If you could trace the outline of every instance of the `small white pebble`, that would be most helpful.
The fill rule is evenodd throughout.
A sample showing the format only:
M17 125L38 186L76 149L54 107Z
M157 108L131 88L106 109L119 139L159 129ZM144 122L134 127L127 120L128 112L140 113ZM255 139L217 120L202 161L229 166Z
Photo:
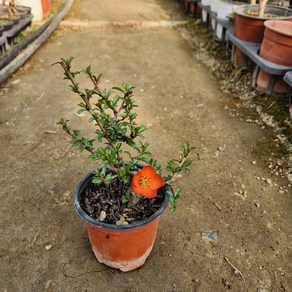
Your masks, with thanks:
M54 246L52 245L49 245L45 246L45 249L48 251Z

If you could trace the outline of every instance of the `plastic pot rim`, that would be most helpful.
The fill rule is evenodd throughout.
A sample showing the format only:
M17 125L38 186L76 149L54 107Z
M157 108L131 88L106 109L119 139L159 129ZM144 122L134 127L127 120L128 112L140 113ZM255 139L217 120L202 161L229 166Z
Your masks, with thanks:
M94 219L84 212L80 205L80 196L81 194L87 186L91 179L94 175L94 171L91 171L85 176L81 179L74 191L73 203L76 211L84 220L92 225L105 229L112 230L128 230L137 228L146 225L154 220L163 213L167 206L169 201L168 196L166 193L166 187L164 186L160 188L164 195L164 200L162 204L158 210L153 214L149 217L143 220L133 223L125 225L118 225L106 223L99 221Z

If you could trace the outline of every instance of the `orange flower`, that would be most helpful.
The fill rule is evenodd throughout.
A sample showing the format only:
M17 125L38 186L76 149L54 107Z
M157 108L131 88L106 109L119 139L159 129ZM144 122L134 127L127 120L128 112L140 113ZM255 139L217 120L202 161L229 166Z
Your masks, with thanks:
M163 184L163 180L161 176L155 173L154 167L150 166L146 166L142 168L140 172L136 173L133 177L132 182L132 188L135 193L138 194L142 195L148 198L152 198L156 196L157 192L157 191Z

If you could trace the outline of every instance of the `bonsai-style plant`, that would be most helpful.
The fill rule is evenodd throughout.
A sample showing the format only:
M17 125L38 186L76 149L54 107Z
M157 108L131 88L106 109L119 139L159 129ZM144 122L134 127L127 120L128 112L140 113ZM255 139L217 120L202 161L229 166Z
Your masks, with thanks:
M190 173L189 167L194 159L188 156L194 148L188 144L180 146L180 152L177 159L172 159L166 162L166 175L162 175L162 166L153 158L149 148L149 143L144 142L144 134L146 126L137 124L137 114L134 110L137 106L133 97L134 86L125 83L121 86L108 89L101 89L101 80L102 74L96 76L89 65L85 70L76 71L72 69L73 57L56 62L61 65L64 71L64 79L69 80L70 90L79 95L80 99L78 114L87 113L86 119L93 131L93 137L84 137L79 129L70 129L69 120L62 117L58 123L70 137L71 144L81 150L89 153L88 158L99 163L98 167L81 181L76 189L74 203L79 214L85 219L93 249L98 260L110 266L126 271L136 268L144 263L153 245L156 233L158 218L169 202L171 212L175 211L181 191L172 185L182 173ZM138 233L137 238L140 245L150 240L148 246L143 247L143 252L137 252L136 243L132 242L130 238L140 227L144 229L148 226L152 227L150 231L145 230L145 234ZM92 82L92 87L82 90L77 78L80 74L84 74ZM119 235L115 232L124 232L119 238L124 238L124 243L119 242L118 247L112 247L108 240ZM99 235L91 234L92 230L99 231ZM125 236L126 231L131 233ZM106 248L105 252L100 250Z

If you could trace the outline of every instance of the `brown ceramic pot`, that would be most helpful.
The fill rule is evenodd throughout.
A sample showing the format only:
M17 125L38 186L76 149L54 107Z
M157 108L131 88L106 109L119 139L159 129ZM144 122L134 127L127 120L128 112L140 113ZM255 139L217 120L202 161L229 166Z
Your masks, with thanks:
M119 269L124 272L136 269L144 264L151 251L155 241L160 216L166 208L168 203L168 197L164 186L159 191L163 193L164 197L163 203L159 209L153 215L142 221L126 225L116 225L104 223L96 220L92 218L83 211L80 204L81 197L83 192L91 181L94 174L90 172L82 179L75 190L74 199L74 205L77 212L84 219L94 254L99 262L113 268Z
M292 66L292 21L273 20L269 20L265 22L265 29L264 36L260 51L260 56L265 59L274 63L287 66ZM284 82L282 77L278 77L274 86L272 94L275 95L283 95L287 94L289 90L289 86ZM262 70L260 70L257 80L257 89L264 93L268 85L270 79L270 75Z
M265 9L265 13L266 17L262 18L248 14L256 14L258 10L258 5L242 5L235 8L234 29L234 33L236 37L247 42L260 43L262 42L264 35L265 28L264 23L266 20L271 19L273 15L278 18L282 20L292 19L292 10L287 8L276 6L272 6L267 5ZM244 54L240 50L236 48L234 56L234 64L238 66L243 66Z

